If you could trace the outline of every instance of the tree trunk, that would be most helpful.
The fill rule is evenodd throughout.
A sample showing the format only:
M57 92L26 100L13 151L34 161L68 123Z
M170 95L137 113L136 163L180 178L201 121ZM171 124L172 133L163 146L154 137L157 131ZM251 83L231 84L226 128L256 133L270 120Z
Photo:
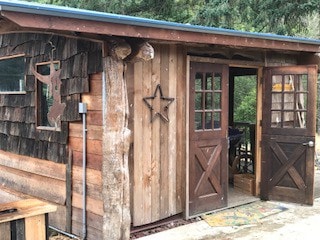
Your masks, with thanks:
M117 39L113 39L109 44L109 56L105 57L104 68L106 75L106 82L104 91L106 96L104 107L103 128L103 163L102 168L103 190L103 205L104 209L103 224L103 240L126 240L130 238L130 226L131 222L130 207L130 201L128 156L130 144L130 137L131 133L128 127L128 121L129 107L128 103L126 82L125 75L124 59L131 54L134 55L130 58L134 61L147 61L153 58L154 54L154 49L150 44L146 43L140 44L136 52L131 53L131 47L124 41Z
M129 239L130 235L130 203L129 180L128 155L130 140L130 130L127 128L128 124L128 105L126 83L124 77L124 67L123 56L116 55L118 51L113 51L114 54L105 58L104 68L106 73L106 87L104 90L106 93L106 103L104 104L103 135L103 164L102 168L103 186L103 204L104 208L103 225L103 240L122 240Z

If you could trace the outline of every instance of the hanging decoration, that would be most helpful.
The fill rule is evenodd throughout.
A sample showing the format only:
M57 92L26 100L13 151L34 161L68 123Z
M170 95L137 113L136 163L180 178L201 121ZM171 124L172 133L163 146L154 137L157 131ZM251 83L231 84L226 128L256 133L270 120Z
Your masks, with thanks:
M61 69L56 70L55 67L53 60L53 54L56 49L54 45L53 45L51 41L49 41L50 44L52 48L51 52L50 61L50 74L48 75L43 75L39 73L34 69L32 69L32 72L37 79L43 83L48 85L49 92L49 96L54 98L53 99L53 103L51 107L49 109L47 116L50 126L57 128L60 128L61 124L61 116L63 113L66 106L66 104L65 103L61 103L61 91L60 93L62 83L60 77Z
M169 105L176 99L168 97L164 97L163 94L160 83L159 85L158 83L154 92L153 96L145 97L142 99L150 110L151 117L150 120L151 124L158 116L162 120L169 123L168 112ZM155 101L158 101L156 100L160 101L160 104L155 104L154 100Z

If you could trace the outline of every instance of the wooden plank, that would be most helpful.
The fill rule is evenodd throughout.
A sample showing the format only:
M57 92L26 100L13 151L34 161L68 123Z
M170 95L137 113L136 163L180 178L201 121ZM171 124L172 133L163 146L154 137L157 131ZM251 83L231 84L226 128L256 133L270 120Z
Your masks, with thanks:
M255 147L256 145L255 152L255 158L256 156L255 165L255 170L254 168L255 176L255 194L256 196L260 195L260 191L261 173L262 169L261 154L262 131L261 120L262 122L262 110L263 106L262 91L263 69L259 67L257 75L257 89L256 116L257 119L255 132L256 136L255 135L256 142Z
M0 211L8 209L16 208L18 210L17 211L10 214L0 216L0 223L17 220L18 219L26 218L43 214L56 211L57 207L54 205L41 201L37 199L26 199L18 201L2 204L0 206Z
M237 60L223 59L206 57L202 57L190 56L190 60L192 61L199 62L209 63L226 64L230 66L231 67L235 67L254 68L261 67L265 66L265 63L256 61L255 62L251 61Z
M89 110L87 114L87 124L90 125L95 125L102 126L102 111L95 111Z
M91 197L98 200L102 200L102 187L103 186L94 184L88 183L86 185L86 190L87 196ZM82 194L82 189L83 185L82 181L74 180L73 183L72 187L74 192L81 194Z
M90 197L86 197L87 207L87 211L98 215L103 216L104 211L103 210L103 202L100 200L94 199ZM82 209L82 195L75 192L73 192L72 202L72 206L77 208Z
M92 125L87 124L86 129L87 127L87 139L96 140L102 140L102 126ZM71 137L82 138L83 128L82 123L78 122L76 123L69 123L69 137Z
M100 79L96 78L91 78L90 76L90 95L95 96L101 96L102 94L102 76L100 73Z
M101 111L102 109L102 96L97 96L86 94L82 94L82 102L87 103L87 108L88 110Z
M168 154L168 194L169 192L168 201L169 207L168 212L170 216L176 214L176 176L177 172L176 159L177 159L176 152L176 126L177 128L176 115L177 103L176 98L177 84L177 49L176 45L170 45L169 52L169 63L167 83L166 83L168 87L167 91L168 97L172 97L176 99L170 106L168 112L169 122L167 123L168 127L168 150L167 148Z
M0 188L0 196L1 196L0 200L0 204L5 203L16 201L20 200L22 198L20 197L15 194L17 192L14 192L10 189L4 188L2 185Z
M162 196L160 204L160 217L163 218L169 216L169 183L171 180L169 173L169 157L168 153L169 143L168 139L169 131L169 127L168 123L161 122L161 135L160 156L161 166L159 170L161 171L160 175L161 195ZM161 71L160 80L164 96L168 96L169 90L169 81L168 83L169 75L169 46L165 45L161 48Z
M86 178L87 183L90 183L98 186L102 186L102 178L101 171L91 169L87 169ZM82 181L82 167L74 166L72 168L72 181Z
M152 124L152 138L151 142L152 146L151 151L152 149L151 162L152 171L151 186L151 205L152 213L151 220L156 221L160 219L160 211L161 191L160 180L161 162L160 155L161 137L161 133L160 126L161 122L160 119L156 119ZM155 56L152 62L152 85L151 89L156 89L157 85L160 84L161 59L160 56L161 46L157 45L153 47L155 51ZM154 101L154 108L159 110L160 106L160 101Z
M42 240L46 239L46 226L45 215L43 214L41 215L29 217L25 219L25 239L27 240L42 239Z
M103 216L95 214L91 212L87 212L87 221L88 227L91 227L99 231L102 231L103 223ZM73 213L72 217L72 221L75 222L82 223L82 209L77 208L73 207L72 211Z
M8 152L7 152L0 150L0 165L31 173L60 180L64 180L66 179L66 175L65 173L66 167L64 164L60 164L49 161L45 161L43 160L25 156L15 154Z
M96 140L88 139L87 142L87 153L96 154L98 154L97 153L102 155L102 141L100 140ZM82 152L83 147L82 142L82 138L69 137L69 146L74 150L80 152Z
M22 193L47 200L52 202L64 205L66 198L66 189L65 182L60 180L55 179L29 173L11 168L0 166L0 173L1 171L0 179L1 185L14 190L22 192Z
M135 70L135 74L142 74L141 78L142 80L141 85L141 89L143 89L141 98L139 99L137 95L138 104L140 104L141 124L139 127L135 128L137 133L141 132L140 138L138 144L140 143L140 150L142 153L141 158L138 160L141 161L139 166L142 170L142 174L140 180L140 184L142 184L141 192L136 194L142 194L142 203L141 201L143 211L140 207L140 214L144 214L143 215L140 220L141 222L146 223L151 222L151 186L151 182L152 177L151 172L152 167L151 164L151 151L143 151L147 148L150 148L152 143L151 138L152 125L150 122L150 111L148 108L141 100L144 97L153 95L154 89L151 89L151 66L150 62L142 63L142 68L139 72Z
M64 231L67 231L68 229L68 218L66 217L67 215L67 207L65 206L60 205L56 205L57 209L56 211L48 214L49 224L49 225Z
M186 92L186 102L185 106L186 113L185 117L186 125L186 135L185 139L186 147L185 157L186 161L185 170L185 209L184 214L186 219L190 219L190 209L189 205L190 197L190 129L190 106L189 108L190 100L190 56L187 56L186 75L186 86L185 90Z
M62 225L62 228L60 227L59 229L64 229L67 232L71 232L72 222L72 172L73 158L72 151L69 147L68 150L68 157L66 167L66 199L65 216L65 221L64 228ZM53 225L56 226L58 226L58 224Z
M0 223L0 240L11 240L11 231L10 222L3 222L5 223Z
M142 148L144 141L143 137L144 133L144 129L142 125L144 117L142 110L143 105L142 101L144 94L145 89L142 88L142 69L143 65L142 62L134 63L134 92L135 90L134 99L135 114L134 125L134 156L133 167L134 171L133 176L133 212L132 220L135 227L145 222L143 204L144 199L143 176L143 150ZM148 139L146 139L146 144L148 143Z
M186 146L188 146L185 141L186 137L186 94L186 80L186 64L187 60L186 57L186 53L184 47L178 47L177 52L177 64L176 99L176 128L176 208L176 212L179 213L184 211L185 193L185 188L186 176L185 172L186 164Z
M103 235L102 230L98 230L95 228L91 226L88 226L87 229L87 239L103 239ZM82 236L83 232L82 222L78 222L74 221L72 223L72 233L78 236Z
M37 22L36 29L45 29L48 31L59 30L69 32L79 32L129 37L133 37L149 39L153 39L186 43L194 43L213 44L240 47L258 48L269 49L300 51L313 52L311 53L318 52L319 48L317 44L304 43L300 42L286 41L281 40L249 37L246 35L239 36L238 34L232 35L225 35L220 32L216 33L184 31L186 30L164 29L141 26L134 26L130 24L109 23L100 21L91 21L83 19L63 18L55 16L40 15L24 13L17 14L14 12L6 11L2 11L2 15L7 19L16 23L22 27L30 28L30 26L34 26L34 23ZM52 22L56 23L53 26Z
M87 168L90 168L96 170L101 171L102 165L102 155L94 154L87 153L87 157L86 155L87 161ZM73 165L81 167L83 163L82 162L82 157L83 159L82 152L74 151L73 151Z
M102 81L102 72L98 72L100 73L95 73L90 75L90 80L93 81ZM102 89L101 87L100 91Z

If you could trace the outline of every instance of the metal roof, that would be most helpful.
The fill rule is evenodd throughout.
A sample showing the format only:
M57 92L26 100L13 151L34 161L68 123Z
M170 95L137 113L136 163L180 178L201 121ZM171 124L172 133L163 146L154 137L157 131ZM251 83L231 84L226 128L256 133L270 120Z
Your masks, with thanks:
M267 33L246 32L220 28L186 24L157 20L149 19L138 17L100 12L80 9L44 4L12 0L0 0L0 11L8 11L26 13L41 15L53 16L87 20L121 24L154 28L201 33L215 34L239 37L244 37L271 40L292 42L309 44L320 45L320 40L297 37L285 36Z

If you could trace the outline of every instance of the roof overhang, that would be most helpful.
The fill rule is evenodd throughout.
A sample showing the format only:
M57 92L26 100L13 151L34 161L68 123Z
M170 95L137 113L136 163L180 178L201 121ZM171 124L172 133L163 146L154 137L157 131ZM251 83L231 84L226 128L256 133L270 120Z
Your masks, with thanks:
M26 2L18 1L0 1L0 12L3 23L0 20L0 31L3 32L30 30L48 32L62 32L72 34L80 33L127 37L141 38L162 41L172 41L184 43L207 44L222 45L236 47L243 47L267 49L302 52L320 52L320 40L283 36L272 34L253 33L217 28L199 26L147 19L85 10Z

